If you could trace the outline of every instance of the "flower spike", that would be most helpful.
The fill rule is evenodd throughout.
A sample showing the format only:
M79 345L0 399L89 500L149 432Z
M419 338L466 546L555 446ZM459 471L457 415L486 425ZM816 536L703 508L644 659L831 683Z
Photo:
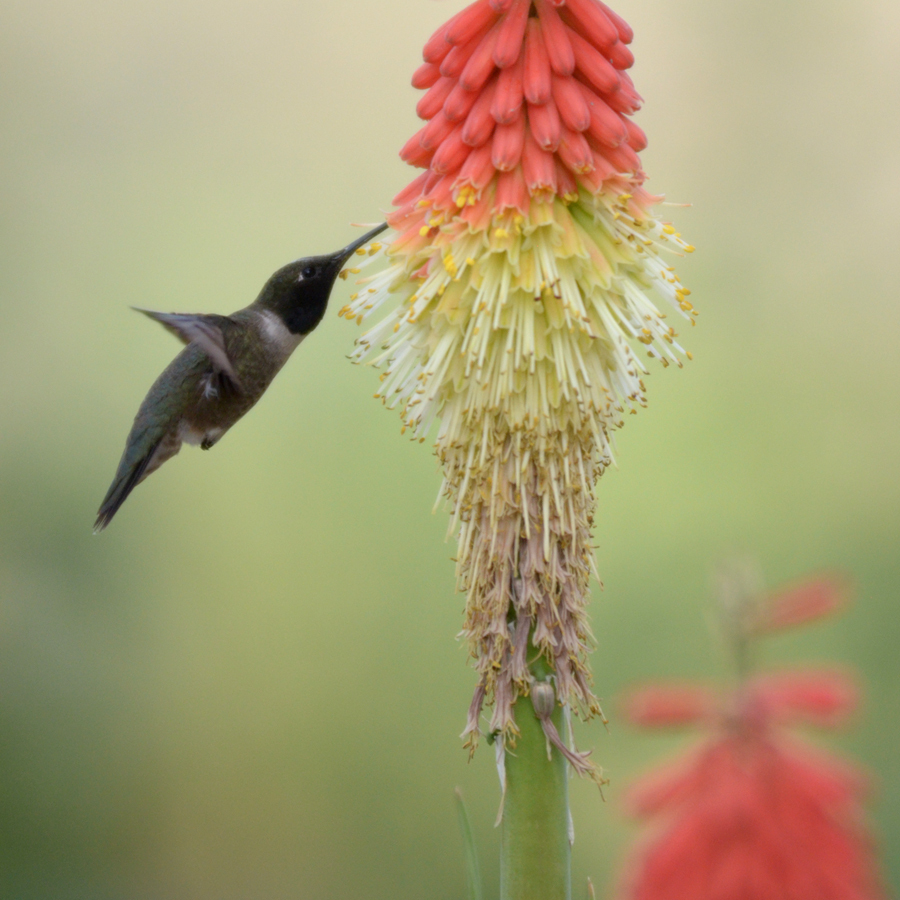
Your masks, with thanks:
M631 28L597 0L476 0L428 39L413 84L426 92L416 107L426 125L401 150L403 160L428 171L397 195L389 221L396 235L385 251L387 267L366 279L344 315L357 321L382 316L360 338L353 358L380 364L384 369L377 397L401 414L404 430L420 441L434 433L457 543L458 584L468 594L464 632L480 678L465 735L470 744L477 739L482 706L494 706L488 728L506 742L517 734L512 705L533 687L535 658L547 664L559 702L588 716L599 713L586 658L593 642L586 614L588 582L595 569L591 539L597 479L612 462L612 432L646 403L645 379L650 362L683 365L676 321L691 322L696 314L672 262L693 249L653 211L659 199L646 191L639 156L647 137L629 118L641 102L629 77Z

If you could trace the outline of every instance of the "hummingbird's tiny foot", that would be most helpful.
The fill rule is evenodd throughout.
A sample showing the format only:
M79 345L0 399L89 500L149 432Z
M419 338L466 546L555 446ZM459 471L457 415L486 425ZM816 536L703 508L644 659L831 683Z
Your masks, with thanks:
M211 449L214 445L214 441L207 437L201 441L200 448L203 450L207 450Z

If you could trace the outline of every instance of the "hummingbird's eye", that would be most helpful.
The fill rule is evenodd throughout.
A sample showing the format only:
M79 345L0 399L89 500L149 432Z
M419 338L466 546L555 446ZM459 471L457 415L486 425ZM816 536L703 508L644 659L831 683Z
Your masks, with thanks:
M307 266L302 270L301 275L303 279L309 279L314 277L316 273L316 268L313 266Z

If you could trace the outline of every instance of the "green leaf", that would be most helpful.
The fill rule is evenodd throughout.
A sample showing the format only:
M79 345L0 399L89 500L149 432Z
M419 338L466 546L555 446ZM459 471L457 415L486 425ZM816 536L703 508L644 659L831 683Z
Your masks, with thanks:
M463 839L466 875L467 900L483 900L483 894L477 852L470 822L460 788L455 788L459 826Z

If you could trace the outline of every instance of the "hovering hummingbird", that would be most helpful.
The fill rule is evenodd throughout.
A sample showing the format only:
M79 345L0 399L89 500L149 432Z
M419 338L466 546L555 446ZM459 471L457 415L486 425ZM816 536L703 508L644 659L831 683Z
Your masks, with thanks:
M230 315L165 313L138 309L163 325L187 345L157 379L138 410L113 482L99 509L94 529L95 533L104 530L134 487L179 451L183 441L209 450L260 398L295 349L323 318L334 282L345 263L360 248L389 226L385 222L334 254L299 259L274 272L253 304Z

